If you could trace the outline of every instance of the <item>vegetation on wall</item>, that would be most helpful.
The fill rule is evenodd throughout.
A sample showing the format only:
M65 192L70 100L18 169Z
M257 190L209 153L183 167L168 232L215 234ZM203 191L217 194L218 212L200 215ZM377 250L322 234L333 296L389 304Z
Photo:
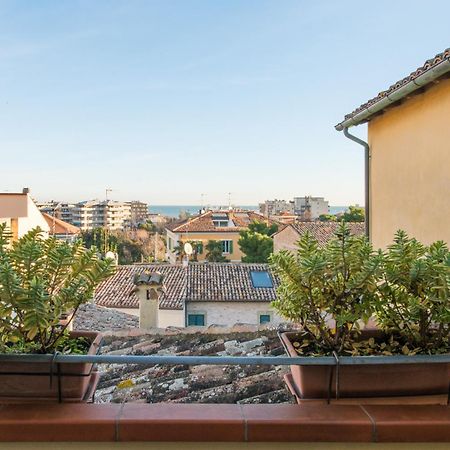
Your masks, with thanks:
M278 226L275 224L269 225L264 222L255 221L248 225L247 229L240 231L240 237L238 241L238 244L241 250L244 254L241 261L248 263L267 263L269 258L273 251L273 240L271 236L278 230Z

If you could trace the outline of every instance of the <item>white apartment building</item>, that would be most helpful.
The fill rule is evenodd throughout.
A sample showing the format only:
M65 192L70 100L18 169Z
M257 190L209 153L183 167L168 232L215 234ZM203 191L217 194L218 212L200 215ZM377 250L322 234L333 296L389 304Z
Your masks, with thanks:
M269 217L282 214L282 213L286 213L293 214L294 212L294 201L289 201L274 199L276 200L267 200L263 203L259 204L260 213L264 215L265 217Z
M131 219L131 207L129 203L110 200L100 201L94 200L77 203L72 210L73 218L72 224L84 230L89 230L100 227L104 227L113 230L126 228L130 225Z
M313 220L318 219L320 215L329 213L329 202L322 197L304 196L306 197L294 197L294 213L299 216L304 220Z

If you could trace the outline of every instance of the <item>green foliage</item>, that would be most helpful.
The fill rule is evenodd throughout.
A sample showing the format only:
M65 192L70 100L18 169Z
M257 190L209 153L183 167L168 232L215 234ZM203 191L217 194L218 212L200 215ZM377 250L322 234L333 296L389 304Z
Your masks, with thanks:
M270 236L278 230L278 226L276 224L268 225L263 222L255 221L248 225L247 229L241 231L239 241L238 239L238 244L241 250L245 255L242 259L243 262L250 263L267 263L269 258L273 251L273 240Z
M138 239L135 232L131 231L119 231L121 230L110 231L103 228L95 228L95 229L82 232L82 238L84 245L88 248L94 247L100 252L104 254L109 250L118 254L118 260L119 264L131 264L145 260L149 261L150 251L154 249L154 245L149 245L150 238L146 240ZM146 228L139 228L144 232Z
M335 215L329 214L323 214L319 216L319 221L324 222L333 222L337 221L337 219Z
M432 352L439 348L447 348L448 344L450 328L450 255L448 247L441 241L436 242L428 247L411 238L403 231L398 231L395 236L394 243L388 247L384 260L384 269L378 288L380 296L380 301L376 303L376 311L379 323L382 328L401 332L412 346L420 348L422 352Z
M450 254L446 245L439 240L428 247L409 237L402 231L397 232L393 243L386 252L374 252L366 238L351 236L348 226L343 221L337 230L335 238L321 248L308 233L299 241L297 254L283 251L271 257L271 263L280 280L277 298L273 305L281 315L302 325L303 333L302 340L296 343L297 353L302 354L329 354L334 351L351 355L441 353L449 352L450 314ZM374 315L383 334L382 338L362 341L358 337L360 324ZM335 328L329 327L330 319L335 320Z
M208 262L228 262L229 260L225 257L223 255L222 242L220 241L213 240L209 240L206 245L205 247L206 253L206 258Z
M352 335L360 329L360 319L368 320L372 312L371 306L376 294L376 283L382 260L382 254L374 252L370 244L365 238L352 236L346 223L341 223L333 240L323 247L307 232L299 242L297 254L285 251L272 255L270 261L273 269L280 280L277 297L273 304L274 308L284 317L299 323L325 353L335 351L340 353L352 339ZM329 327L330 318L335 320L335 328Z
M365 213L364 208L363 208L356 206L350 206L348 211L345 212L342 216L342 220L346 222L364 222L365 220Z
M36 352L45 353L57 349L67 338L65 334L66 325L60 325L61 316L76 310L84 303L91 299L95 288L100 282L108 278L114 271L113 261L107 260L99 260L95 249L87 250L80 243L70 244L53 239L44 239L39 228L34 229L14 243L4 224L0 224L0 348L14 347L31 348Z

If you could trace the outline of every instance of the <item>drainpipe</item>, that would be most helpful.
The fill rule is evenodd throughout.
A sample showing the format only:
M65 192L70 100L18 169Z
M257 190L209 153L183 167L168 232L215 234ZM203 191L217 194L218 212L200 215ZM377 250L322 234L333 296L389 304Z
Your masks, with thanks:
M344 135L349 139L359 144L364 147L365 153L365 234L368 239L370 238L370 227L369 223L370 217L370 190L370 149L368 143L357 137L353 135L348 132L348 127L344 127L343 130Z

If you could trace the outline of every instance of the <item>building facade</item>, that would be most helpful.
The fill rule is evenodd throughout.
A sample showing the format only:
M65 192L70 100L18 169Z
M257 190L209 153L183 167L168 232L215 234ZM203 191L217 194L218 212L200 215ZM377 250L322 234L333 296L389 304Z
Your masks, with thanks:
M314 220L318 219L321 215L329 213L329 202L322 197L304 196L306 197L294 197L294 213L298 216L303 220Z
M187 242L194 243L195 257L198 261L206 261L206 246L209 241L221 241L223 252L223 256L232 262L239 262L244 256L239 247L238 242L240 235L240 231L248 227L248 225L254 221L259 221L273 223L273 221L266 218L260 214L252 211L234 210L225 210L221 211L208 211L204 213L184 220L171 223L166 226L166 252L167 260L173 264L179 261L179 255L175 250Z
M43 236L48 237L50 229L49 225L31 197L27 188L24 188L22 193L0 193L0 223L6 223L6 225L12 233L13 240L19 239L29 231L38 227L43 231Z
M285 214L294 214L294 201L289 201L274 199L276 200L267 200L259 205L259 209L260 213L266 217L270 217Z
M450 49L447 49L401 80L345 117L344 121L335 126L340 131L368 121L368 149L366 153L366 200L369 204L369 230L370 238L376 248L386 248L393 240L395 232L400 229L404 230L411 236L426 244L439 240L450 243L450 128L447 123L450 112Z
M129 227L131 223L131 207L129 203L121 202L110 200L101 201L95 200L77 203L73 209L73 224L83 230L90 230L101 227L110 229L111 230L119 230Z
M130 219L131 225L135 226L139 224L144 223L148 220L149 216L148 204L144 202L138 201L130 201L132 202L127 202L130 206Z

